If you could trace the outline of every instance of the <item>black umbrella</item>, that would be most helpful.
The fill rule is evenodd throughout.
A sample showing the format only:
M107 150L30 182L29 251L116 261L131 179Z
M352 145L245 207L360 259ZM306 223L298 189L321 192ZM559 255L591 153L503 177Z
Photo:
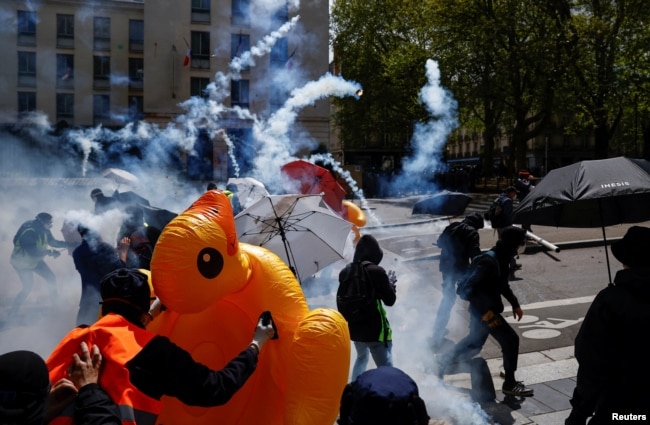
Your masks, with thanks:
M650 220L650 162L646 160L617 157L609 159L584 161L550 171L546 177L536 186L517 207L514 212L514 223L562 227L590 228L601 227L606 248L605 226L626 223L635 223ZM607 249L605 249L609 276L611 281L611 274Z
M457 216L462 215L472 199L468 194L459 192L453 192L446 190L444 190L431 196L429 196L420 200L413 205L412 214L425 214L440 215Z

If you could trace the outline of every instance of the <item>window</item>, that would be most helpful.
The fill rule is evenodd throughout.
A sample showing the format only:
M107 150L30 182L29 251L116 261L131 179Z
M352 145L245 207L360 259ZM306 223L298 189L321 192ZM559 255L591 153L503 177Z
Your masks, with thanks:
M208 96L206 89L210 81L210 78L204 78L192 77L190 87L190 96L196 96L200 97L207 98Z
M144 115L143 112L143 96L129 96L129 108L128 115L130 121L142 120Z
M56 86L59 88L73 88L74 68L74 56L70 54L56 54L57 74L57 82Z
M250 36L246 34L231 34L231 59L237 56L239 56L246 51L250 50Z
M144 67L142 58L129 58L129 89L134 90L143 90L143 80L144 72L143 67Z
M36 110L36 92L18 92L18 112L21 113L27 112L31 112Z
M191 49L192 53L191 60L191 67L199 69L210 69L210 32L205 32L191 31Z
M250 0L232 0L232 25L250 27Z
M238 106L245 108L249 108L249 80L240 80L236 81L231 81L231 107Z
M281 68L287 66L288 56L288 43L286 38L282 38L277 40L277 41L272 48L270 54L270 64L272 68Z
M93 56L93 84L95 89L106 89L110 88L110 56Z
M74 94L70 93L56 93L56 111L57 121L65 120L69 122L73 118L74 112Z
M94 32L93 47L95 51L106 51L110 50L110 18L98 17L94 17Z
M74 16L65 14L57 14L57 48L74 48Z
M28 11L22 11L17 11L17 15L18 45L35 45L36 39L36 12Z
M94 125L103 124L110 124L110 95L93 95L93 119Z
M144 20L129 20L129 52L143 52L144 40Z
M18 52L18 86L25 87L36 87L36 52Z
M210 0L192 0L191 5L191 21L194 23L210 23Z

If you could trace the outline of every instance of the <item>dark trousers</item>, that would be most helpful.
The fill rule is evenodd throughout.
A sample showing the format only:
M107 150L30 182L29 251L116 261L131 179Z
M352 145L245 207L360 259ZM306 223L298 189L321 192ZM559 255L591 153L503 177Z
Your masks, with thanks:
M498 317L498 326L491 328L482 320L479 314L475 312L470 307L470 326L469 333L465 338L458 342L450 352L443 356L443 363L446 365L457 363L467 362L481 351L489 335L495 338L501 348L503 356L503 364L506 374L515 372L517 368L519 342L519 338L515 331L505 320L501 314L496 314Z

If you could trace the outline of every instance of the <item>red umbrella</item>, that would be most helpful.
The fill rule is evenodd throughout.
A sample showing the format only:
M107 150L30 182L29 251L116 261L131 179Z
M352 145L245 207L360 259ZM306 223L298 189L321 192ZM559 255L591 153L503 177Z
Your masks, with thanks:
M344 209L342 203L345 197L346 193L342 186L336 180L333 174L325 168L304 160L297 160L288 163L282 166L281 170L287 177L300 183L300 194L323 194L323 199L326 204L336 212L342 216Z

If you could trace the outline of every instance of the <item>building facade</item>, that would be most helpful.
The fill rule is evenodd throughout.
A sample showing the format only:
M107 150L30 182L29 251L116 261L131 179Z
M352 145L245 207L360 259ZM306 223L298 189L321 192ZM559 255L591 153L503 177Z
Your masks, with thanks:
M308 2L299 10L291 10L286 2L274 10L265 10L253 0L105 0L101 1L69 0L16 1L8 0L0 5L5 27L0 43L6 54L0 91L0 126L10 126L20 120L22 114L40 110L57 128L102 126L115 129L139 120L166 125L185 112L182 103L193 96L206 97L206 88L214 79L216 73L232 74L229 65L234 57L244 54L261 39L298 14L300 30L289 31L275 43L271 51L256 58L254 66L243 67L232 80L222 104L226 107L240 106L256 116L266 117L282 106L289 92L273 82L273 75L297 66L304 81L317 79L328 71L328 2ZM320 100L311 108L306 108L298 115L297 126L322 145L327 146L330 138L329 100ZM197 150L212 166L212 177L205 171L199 178L226 179L228 174L226 147L222 139L202 140ZM224 119L224 129L243 144L250 138L251 123L232 114Z

